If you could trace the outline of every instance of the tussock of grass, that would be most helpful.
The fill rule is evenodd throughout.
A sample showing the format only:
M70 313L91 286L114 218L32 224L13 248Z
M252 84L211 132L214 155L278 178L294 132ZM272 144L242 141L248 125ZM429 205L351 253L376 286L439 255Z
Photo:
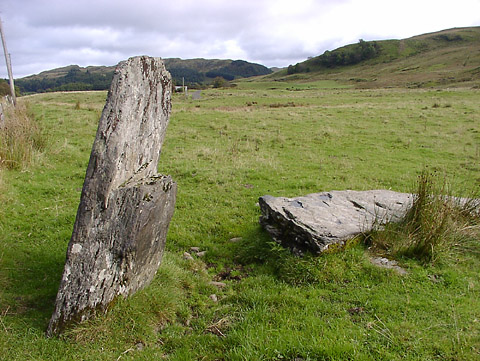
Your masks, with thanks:
M46 142L45 136L43 135L39 124L35 119L33 113L29 111L27 103L19 102L16 107L6 106L3 122L0 125L0 167L8 169L20 169L30 163L35 153L44 149Z
M366 242L371 245L374 251L394 257L414 258L426 263L434 262L443 257L448 257L454 250L464 247L465 241L479 236L480 219L478 211L478 201L474 197L466 198L458 198L448 195L446 183L440 183L437 176L424 171L418 178L416 190L412 206L402 221L379 227L366 237Z

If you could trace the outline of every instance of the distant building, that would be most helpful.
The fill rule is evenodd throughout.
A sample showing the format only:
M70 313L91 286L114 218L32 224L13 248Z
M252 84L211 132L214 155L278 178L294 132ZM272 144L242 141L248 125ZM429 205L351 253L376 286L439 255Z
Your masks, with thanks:
M187 93L188 87L186 86L175 86L174 89L175 87L175 92L182 92Z

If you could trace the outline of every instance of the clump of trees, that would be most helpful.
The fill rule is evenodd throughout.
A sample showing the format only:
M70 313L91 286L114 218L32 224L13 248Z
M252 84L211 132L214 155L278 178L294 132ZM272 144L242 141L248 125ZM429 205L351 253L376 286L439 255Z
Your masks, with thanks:
M223 77L219 76L215 78L212 83L213 88L220 88L225 87L226 83L226 81Z
M0 96L2 97L10 94L10 90L9 83L6 81L8 80L0 79Z
M381 49L377 42L367 42L362 39L360 39L358 43L334 50L335 51L326 51L320 56L313 58L302 64L290 65L287 69L287 74L293 74L303 72L309 72L310 68L309 63L313 66L319 66L328 68L332 68L340 66L354 65L366 60L367 60L377 57L380 53Z
M9 96L11 95L11 92L9 82L7 79L0 79L0 97ZM15 95L18 97L20 95L20 91L17 85L15 83Z
M287 69L287 73L288 75L302 72L306 73L310 72L310 67L304 65L299 63L298 63L294 65L289 65Z
M363 61L374 58L379 54L380 48L376 42L367 42L361 39L358 43L351 46L338 49L334 51L327 51L322 55L316 58L317 63L329 68L338 66L351 65L357 64Z

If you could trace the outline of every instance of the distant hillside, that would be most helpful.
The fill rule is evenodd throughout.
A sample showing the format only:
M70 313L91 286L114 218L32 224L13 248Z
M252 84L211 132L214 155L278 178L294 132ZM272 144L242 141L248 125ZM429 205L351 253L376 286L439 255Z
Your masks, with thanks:
M51 91L94 90L102 90L109 89L113 76L115 66L91 66L83 68L76 65L72 65L55 69L42 72L42 73L14 80L22 93L31 93ZM186 85L193 86L203 86L212 82L213 79L219 76L227 80L270 74L272 71L264 66L259 64L251 63L241 60L191 59L184 60L176 58L164 59L165 65L172 75L173 81L179 86L184 79Z
M240 78L246 78L254 76L271 74L273 71L262 65L251 63L241 60L220 60L192 59L184 60L176 58L164 59L166 68L171 74L177 85L182 84L182 77L188 85L199 85L211 82L215 77L222 77L226 80L232 80Z
M47 71L38 74L15 80L15 85L19 87L21 93L31 93L51 91L93 90L103 90L108 89L113 77L114 67L108 67L104 66L98 67L93 66L84 68L74 65L68 66Z
M419 87L456 85L473 86L480 86L480 27L456 28L400 40L362 41L336 49L294 65L290 65L288 68L270 75L269 78L280 79L311 80L328 79L355 84L360 87L383 87L388 86Z

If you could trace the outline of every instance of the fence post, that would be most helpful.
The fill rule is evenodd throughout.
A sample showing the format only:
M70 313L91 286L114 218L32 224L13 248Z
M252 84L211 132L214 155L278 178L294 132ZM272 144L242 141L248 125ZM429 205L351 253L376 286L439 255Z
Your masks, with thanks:
M12 99L14 106L16 105L16 99L15 92L13 74L12 72L10 55L7 49L5 37L3 31L1 18L0 20L0 33L2 41L5 57L8 74Z

